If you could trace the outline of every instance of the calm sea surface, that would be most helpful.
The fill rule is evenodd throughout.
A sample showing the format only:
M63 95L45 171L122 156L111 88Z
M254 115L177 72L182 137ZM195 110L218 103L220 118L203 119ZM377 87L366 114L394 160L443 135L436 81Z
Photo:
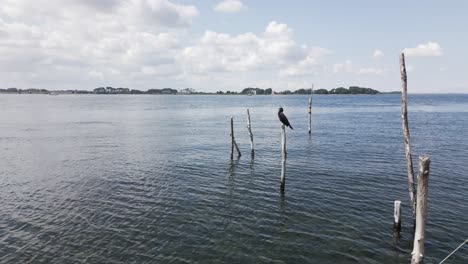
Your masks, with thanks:
M400 95L354 96L314 96L312 135L308 135L308 96L217 96L59 95L0 95L0 263L410 263L413 239L400 113ZM409 121L413 156L416 172L418 156L425 154L431 158L426 234L426 263L438 263L468 237L468 95L409 95ZM294 129L286 131L288 152L285 196L281 196L279 183L281 169L280 130L276 109L283 106ZM402 199L403 227L399 238L393 235L393 202ZM235 134L243 156L230 162L230 116L234 116ZM252 160L246 122L246 108L250 109L256 152ZM468 245L466 245L445 263L468 263Z

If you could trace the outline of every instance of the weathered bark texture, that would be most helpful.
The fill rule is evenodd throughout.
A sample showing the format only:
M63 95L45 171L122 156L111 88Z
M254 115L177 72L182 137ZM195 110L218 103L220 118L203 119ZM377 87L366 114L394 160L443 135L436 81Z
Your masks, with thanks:
M286 136L285 125L282 125L281 128L282 128L281 137L281 147L282 161L281 180L281 188L284 189L285 182L286 164L286 158L287 154L286 149Z
M311 133L311 123L312 107L312 95L310 95L309 100L309 106L308 110L309 116L309 129L308 131L310 135Z
M395 202L394 200L394 230L399 232L401 229L401 202L400 200L396 200Z
M254 148L253 135L251 127L251 123L249 109L247 109L247 127L249 132L251 148L251 155L253 159L254 153Z
M238 157L241 157L241 153L237 144L235 140L234 134L233 117L231 117L231 154L230 156L232 161L233 159L234 151L234 147L235 147L238 153Z
M414 220L415 214L416 202L415 197L414 176L414 172L413 168L411 152L410 147L410 137L408 125L407 110L407 77L405 63L405 57L403 52L400 58L400 66L402 85L402 91L401 112L403 133L406 159L408 175L408 181L410 200L413 217Z
M416 218L416 227L414 239L414 246L412 254L412 264L418 264L423 263L424 251L425 226L426 222L427 195L428 193L428 184L430 160L427 156L420 156L419 159L419 166L417 199Z
M234 138L233 123L233 117L231 117L231 150L230 159L233 160L234 148Z

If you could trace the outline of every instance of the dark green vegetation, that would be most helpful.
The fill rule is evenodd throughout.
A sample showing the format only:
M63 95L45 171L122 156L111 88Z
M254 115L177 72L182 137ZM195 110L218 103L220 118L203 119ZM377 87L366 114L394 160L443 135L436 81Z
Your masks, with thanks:
M83 90L55 90L51 91L44 89L38 89L34 88L24 89L11 88L5 89L0 89L0 93L21 94L190 94L194 92L194 89L188 88L178 91L175 89L170 88L156 89L151 89L144 91L134 89L124 88L102 87L97 87L93 91Z
M334 88L329 90L323 89L324 88L318 89L313 91L313 94L379 94L382 92L373 89L371 88L367 88L355 86L350 86L348 89L343 87ZM282 94L286 95L291 94L311 94L311 90L310 88L308 89L299 89L293 92L288 90L283 91L281 92L276 93L278 94Z
M216 93L198 92L191 88L187 88L179 90L170 88L152 89L145 91L127 88L116 88L108 86L109 87L100 87L96 88L92 91L82 90L63 90L51 91L44 89L28 88L30 89L22 89L14 88L0 89L0 93L23 94L149 94L153 95L164 94L169 94L173 95L177 94L182 95L188 94L203 95L217 94L228 95L269 95L274 94L289 95L293 94L300 95L306 95L311 94L311 89L306 89L302 88L295 91L286 90L279 92L275 92L270 88L265 89L249 87L243 89L240 93L235 91L217 91ZM348 88L340 87L327 90L322 88L313 91L314 94L382 94L381 92L373 89L355 86L351 86ZM399 92L387 92L390 93L401 93Z
M246 94L267 95L271 95L272 93L272 88L263 89L259 88L255 88L249 87L242 90L241 94Z
M33 88L27 89L22 90L24 89L10 88L6 88L8 89L0 89L0 93L9 93L18 94L16 93L23 94L47 94L50 92L45 89L37 89Z
M146 91L142 91L133 89L126 88L100 87L99 88L95 88L92 93L99 94L176 94L179 92L176 90L171 88L155 89L150 89Z

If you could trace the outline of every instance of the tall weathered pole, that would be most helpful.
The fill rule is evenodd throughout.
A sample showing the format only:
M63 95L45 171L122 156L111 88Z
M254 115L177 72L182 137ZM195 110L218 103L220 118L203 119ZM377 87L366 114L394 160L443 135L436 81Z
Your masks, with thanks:
M427 195L428 191L428 184L430 160L427 156L420 156L419 159L418 187L417 194L416 222L416 227L414 239L414 246L412 254L412 264L418 264L423 263L424 253L425 226L426 222Z
M409 190L410 200L413 216L415 219L415 214L416 202L415 197L414 176L414 172L413 168L411 152L410 147L410 137L408 125L407 110L407 77L405 63L405 57L403 52L400 58L400 68L402 84L402 89L401 112L403 133L405 149L406 161L407 165L408 179Z
M311 133L311 122L312 106L312 101L313 87L314 87L312 84L311 93L309 99L309 106L308 110L309 116L309 129L308 131L310 135Z
M231 134L230 132L231 138L231 150L230 159L233 160L234 148L234 134L233 121L233 117L231 117Z
M281 191L284 192L285 182L286 164L286 154L287 156L286 147L286 136L285 125L282 125L281 128L282 128L281 137L281 151L282 161L281 180Z
M251 127L251 123L249 109L247 109L247 128L249 132L251 148L251 153L252 159L254 156L254 150L253 135Z
M235 140L234 134L233 117L231 117L231 156L230 154L231 160L233 160L234 148L235 147L238 153L238 157L241 157L241 153L237 144Z

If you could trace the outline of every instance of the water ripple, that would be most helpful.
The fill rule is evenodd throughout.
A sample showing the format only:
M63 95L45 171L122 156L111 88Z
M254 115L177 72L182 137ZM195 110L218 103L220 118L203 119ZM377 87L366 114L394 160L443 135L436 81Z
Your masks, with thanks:
M1 170L0 175L0 263L410 263L412 232L399 109L399 96L383 96L317 97L314 102L313 132L309 139L307 131L307 97L209 97L121 96L117 102L110 97L93 97L65 96L51 104L48 97L37 97L33 102L26 96L0 97L0 104L7 110L0 113ZM465 227L468 220L468 182L463 163L468 159L467 120L468 96L411 96L410 123L415 165L419 154L428 153L432 158L426 232L426 263L437 263L467 237ZM296 130L288 132L288 155L285 195L280 193L280 135L275 110L280 103L286 110ZM230 162L229 116L235 117L236 138L244 155ZM393 202L402 199L403 225L400 237L393 237ZM245 125L245 110L248 106L251 112L256 146L255 159L250 159L249 140ZM45 107L50 114L47 118L30 116ZM451 263L466 263L462 251ZM24 105L20 110L11 111L15 105Z

